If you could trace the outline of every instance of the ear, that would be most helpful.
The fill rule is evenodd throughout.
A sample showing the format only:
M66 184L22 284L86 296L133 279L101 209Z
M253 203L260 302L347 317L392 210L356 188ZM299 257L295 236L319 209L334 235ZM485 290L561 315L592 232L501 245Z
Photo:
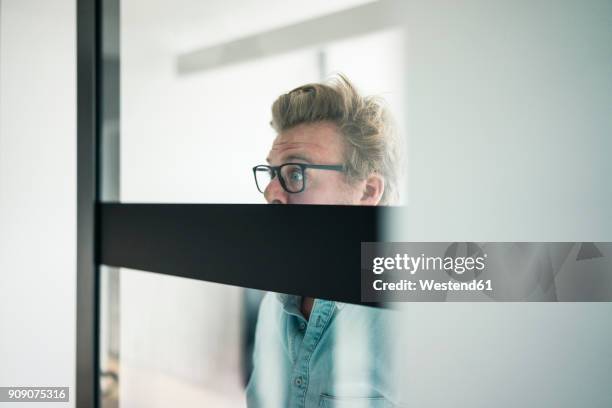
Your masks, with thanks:
M384 190L384 178L377 174L373 173L365 180L363 185L362 196L360 200L360 205L378 205L382 197Z

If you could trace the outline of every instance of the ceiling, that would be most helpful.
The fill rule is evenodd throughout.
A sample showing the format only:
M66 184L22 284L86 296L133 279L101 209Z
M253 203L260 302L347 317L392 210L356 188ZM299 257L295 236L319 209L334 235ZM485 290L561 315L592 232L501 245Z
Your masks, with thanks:
M121 39L128 42L133 39L142 44L144 35L147 43L151 43L163 50L178 53L186 52L199 48L239 38L263 31L288 25L297 22L371 2L371 0L311 0L307 1L293 0L155 0L121 0Z

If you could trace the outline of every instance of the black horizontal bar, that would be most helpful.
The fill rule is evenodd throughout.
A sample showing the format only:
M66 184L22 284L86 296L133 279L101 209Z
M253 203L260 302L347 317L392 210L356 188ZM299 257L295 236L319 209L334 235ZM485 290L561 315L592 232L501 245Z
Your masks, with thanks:
M360 304L360 260L361 242L373 242L379 239L378 226L384 208L355 206L226 204L128 204L100 203L100 256L99 263L237 286Z

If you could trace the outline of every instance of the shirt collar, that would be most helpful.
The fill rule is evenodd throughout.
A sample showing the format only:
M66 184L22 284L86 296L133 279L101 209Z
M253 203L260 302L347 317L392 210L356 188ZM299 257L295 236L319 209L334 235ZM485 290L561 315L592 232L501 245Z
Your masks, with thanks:
M299 316L302 316L301 311L301 302L302 296L281 293L277 293L277 298L282 305L285 312ZM340 311L345 305L345 303L332 301L328 302L333 302L335 307Z

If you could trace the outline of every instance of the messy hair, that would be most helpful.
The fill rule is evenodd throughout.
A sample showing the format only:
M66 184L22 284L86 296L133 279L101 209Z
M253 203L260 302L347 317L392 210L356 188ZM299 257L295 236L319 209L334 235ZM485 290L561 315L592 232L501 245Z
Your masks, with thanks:
M314 83L301 86L277 98L272 107L272 127L279 133L301 124L308 124L320 122L329 122L334 123L345 140L345 164L349 180L363 180L373 173L381 175L384 179L384 190L379 204L387 205L396 203L399 199L398 184L398 170L400 150L397 144L397 137L389 111L382 99L375 96L362 96L345 76L341 74L326 83Z

